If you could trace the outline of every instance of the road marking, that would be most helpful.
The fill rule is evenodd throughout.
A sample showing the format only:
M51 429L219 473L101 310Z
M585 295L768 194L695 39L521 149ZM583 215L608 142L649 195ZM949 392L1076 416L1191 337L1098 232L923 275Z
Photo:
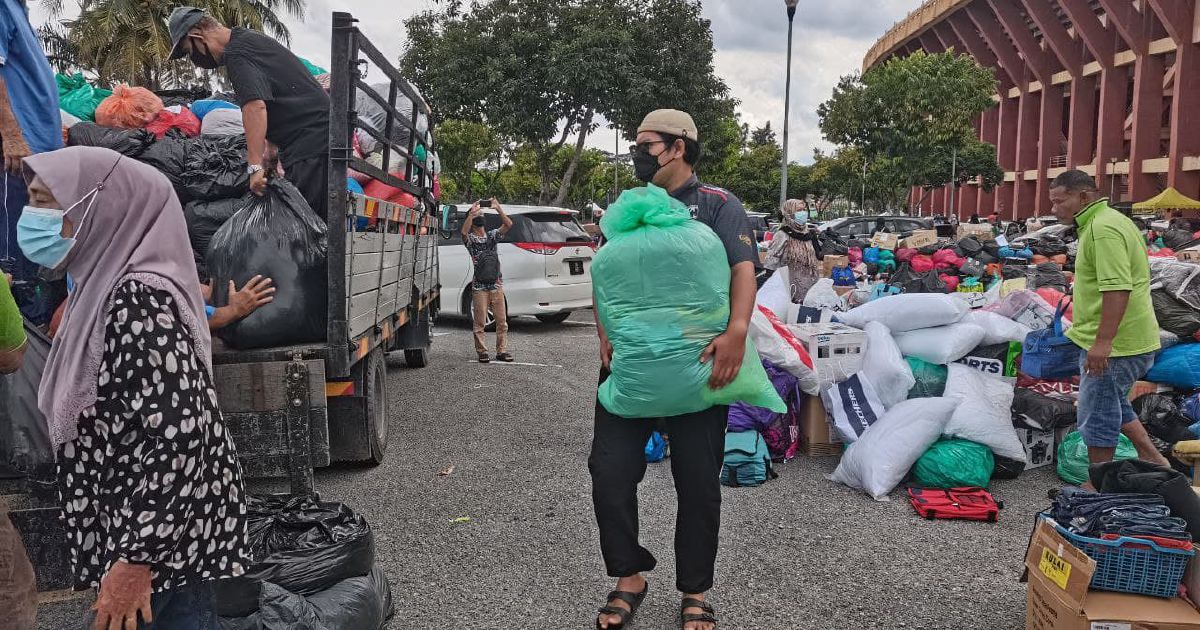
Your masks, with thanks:
M455 334L456 333L450 332L436 332L431 335L436 338L437 337L447 336Z
M532 363L514 362L509 362L493 361L487 365L500 365L523 366L535 367L556 368L562 369L564 366L560 365ZM468 360L467 363L478 363L478 360Z

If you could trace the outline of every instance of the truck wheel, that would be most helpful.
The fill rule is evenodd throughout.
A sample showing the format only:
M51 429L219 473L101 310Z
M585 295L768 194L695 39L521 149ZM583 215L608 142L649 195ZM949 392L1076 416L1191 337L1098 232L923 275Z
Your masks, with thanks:
M388 445L389 427L386 360L382 351L376 350L368 357L364 372L364 396L366 400L366 423L369 434L370 456L366 463L377 465L383 462Z
M536 315L535 317L542 323L554 325L564 323L570 316L572 312L563 312L565 313L560 313L545 315Z
M416 349L406 349L404 352L405 363L410 368L423 368L427 366L429 362L429 350L426 348L420 348Z

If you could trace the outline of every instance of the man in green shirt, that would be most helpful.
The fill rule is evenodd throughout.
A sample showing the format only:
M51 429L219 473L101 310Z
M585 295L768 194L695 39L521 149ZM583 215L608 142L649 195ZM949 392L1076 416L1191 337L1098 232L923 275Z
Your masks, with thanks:
M4 611L5 620L14 625L3 627L24 628L36 627L35 619L37 603L34 573L21 539L8 518L8 507L4 499L0 497L0 611ZM0 274L0 374L10 374L21 367L26 341L21 315L10 289L10 278L5 274Z
M1050 198L1056 215L1063 224L1077 226L1079 247L1075 268L1074 301L1074 326L1065 334L1086 352L1081 358L1081 377L1078 407L1078 425L1093 464L1112 461L1121 432L1133 442L1141 459L1165 466L1169 463L1155 448L1127 397L1132 385L1148 371L1160 346L1159 331L1150 296L1150 272L1144 237L1130 219L1108 206L1107 199L1101 196L1092 177L1079 170L1070 170L1056 177L1050 186Z

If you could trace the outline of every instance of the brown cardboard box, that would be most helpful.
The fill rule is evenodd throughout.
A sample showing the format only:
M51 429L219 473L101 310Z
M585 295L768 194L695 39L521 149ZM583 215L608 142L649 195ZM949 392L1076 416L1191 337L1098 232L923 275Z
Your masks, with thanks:
M1200 613L1178 597L1170 600L1127 594L1088 590L1096 565L1094 561L1059 534L1049 522L1042 520L1035 528L1026 558L1029 580L1027 606L1026 630L1193 630L1200 627Z
M808 396L800 411L800 426L802 450L808 456L824 456L841 455L842 447L830 425L829 417L819 396Z
M849 260L848 256L843 256L827 255L822 259L823 267L823 278L830 278L834 268L845 267L849 265Z
M1200 263L1200 250L1187 250L1176 253L1177 260L1183 262Z
M994 233L990 224L980 224L960 223L957 231L956 238L961 239L971 236L975 236L984 242L994 240Z
M918 230L913 232L911 236L903 240L900 245L902 248L917 249L938 243L937 230Z
M844 297L858 289L858 286L835 286L834 289L837 295L841 297Z
M873 236L871 243L876 248L888 250L895 250L898 245L898 236L895 234L879 232Z

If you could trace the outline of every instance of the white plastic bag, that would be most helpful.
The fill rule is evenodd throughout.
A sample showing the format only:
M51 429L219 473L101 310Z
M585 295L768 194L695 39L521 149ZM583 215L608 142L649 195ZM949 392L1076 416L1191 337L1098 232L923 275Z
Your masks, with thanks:
M820 382L817 373L812 366L812 360L803 346L772 313L760 304L753 312L748 333L761 358L797 377L801 390L810 395L818 395L820 391Z
M907 399L909 391L915 386L915 378L909 365L905 360L889 329L879 322L868 322L865 327L867 338L863 362L862 373L874 388L885 408L890 408Z
M839 465L829 479L854 488L863 490L877 500L887 500L887 496L901 481L915 463L942 434L959 402L953 398L921 398L902 402L891 409L865 432L844 454Z
M977 325L985 330L985 335L981 345L990 345L1013 342L1023 342L1032 329L1022 324L997 313L985 311L972 311L964 318L963 322Z
M804 298L803 305L809 307L838 311L846 311L846 304L842 297L838 295L834 289L833 280L828 278L824 278L818 280L810 289Z
M833 419L835 428L846 444L854 443L868 429L884 415L886 408L879 398L874 387L861 372L844 381L825 388L821 395L824 406Z
M843 323L861 329L870 321L877 321L888 327L894 333L947 325L958 322L971 310L967 304L946 294L923 293L893 295L874 300L837 317Z
M769 309L778 317L786 317L791 304L790 295L790 282L787 266L777 269L758 291L756 297L756 303Z
M959 404L943 432L947 436L964 439L988 446L996 455L1026 463L1025 449L1012 424L1012 408L1015 391L1013 379L992 377L968 366L960 364L951 364L949 369L945 393L945 397L958 400Z
M957 323L950 325L916 330L894 334L894 339L904 356L914 357L936 365L944 365L952 363L966 356L980 344L986 333L984 329L974 324L964 323Z

